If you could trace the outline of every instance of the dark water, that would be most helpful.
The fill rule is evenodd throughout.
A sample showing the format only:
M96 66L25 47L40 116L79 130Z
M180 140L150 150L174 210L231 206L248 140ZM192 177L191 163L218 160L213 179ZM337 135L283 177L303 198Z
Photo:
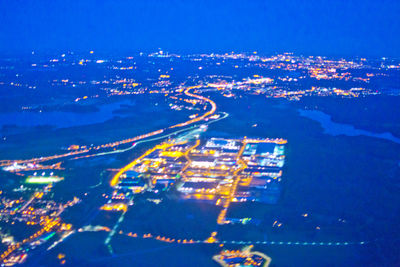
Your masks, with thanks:
M336 123L331 120L331 116L323 112L315 110L299 110L300 115L306 117L315 121L319 122L323 128L325 133L331 135L335 136L340 135L354 136L358 136L362 135L372 137L389 140L396 143L400 143L400 138L395 137L391 133L387 132L383 133L376 133L360 129L356 129L353 125L347 124Z
M114 111L120 109L121 105L126 104L132 105L131 101L121 101L121 102L99 105L98 108L99 110L95 112L87 112L83 113L79 112L66 112L62 111L42 112L16 112L0 113L0 129L6 125L13 125L25 127L28 127L44 125L50 125L58 128L62 128L99 123L109 120L115 116ZM123 114L118 114L118 116L123 116Z

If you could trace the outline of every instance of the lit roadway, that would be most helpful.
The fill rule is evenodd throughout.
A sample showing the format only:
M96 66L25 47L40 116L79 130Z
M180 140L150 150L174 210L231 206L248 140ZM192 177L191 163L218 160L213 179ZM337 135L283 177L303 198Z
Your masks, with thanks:
M223 208L220 213L217 219L217 223L219 224L223 224L227 221L225 221L227 211L236 193L238 184L241 179L241 177L238 173L242 170L246 168L246 164L245 163L241 158L241 156L243 152L246 145L246 141L244 140L241 148L236 158L237 161L242 163L240 167L234 171L234 181L233 183L230 191L228 197L223 205Z
M214 101L200 95L195 94L188 92L193 89L200 88L200 86L187 87L184 93L188 96L194 98L207 102L211 105L211 110L208 111L201 116L198 117L185 122L174 125L167 128L161 129L145 134L131 138L113 142L100 145L75 151L71 151L67 153L62 154L43 157L34 158L25 160L0 160L0 167L7 166L17 163L21 164L42 162L59 159L73 156L84 157L88 157L100 155L104 153L104 152L86 155L83 155L90 152L90 151L103 149L112 148L125 144L130 143L161 134L167 129L186 126L200 121L205 119L215 113L217 107Z
M118 173L114 175L113 179L110 181L110 185L113 186L117 185L119 181L120 176L125 172L130 169L134 166L142 159L150 154L156 150L160 149L164 149L176 145L174 144L167 144L163 143L165 144L158 145L148 150L142 155L138 158L133 161L121 169Z
M185 90L185 95L199 99L204 101L210 103L212 108L207 112L201 116L185 122L183 123L177 124L173 126L169 127L171 128L180 127L184 126L197 122L206 118L206 117L211 115L215 113L217 107L214 101L205 97L199 95L193 94L189 92L192 89L199 88L199 86L193 86L195 87L190 87Z
M120 145L137 141L163 133L165 129L161 129L149 133L132 138L122 140L93 147L69 152L62 154L25 160L0 160L0 166L7 166L16 163L22 164L25 163L33 163L42 162L74 156L78 156L78 158L88 157L92 156L108 154L107 152L95 153L97 154L83 155L93 150L98 150L106 148L112 148ZM47 220L44 227L30 237L25 239L21 242L19 242L12 246L9 246L7 250L0 255L0 261L6 261L6 259L11 253L25 244L30 242L44 233L49 231L53 228L60 225L60 221L57 217L55 220L51 219ZM193 86L195 87L190 87L185 90L185 95L210 103L212 108L201 116L191 120L168 127L168 129L190 125L205 119L216 112L216 103L205 97L188 92L192 89L198 88L201 86ZM148 155L157 149L164 149L175 144L161 144L149 150L144 154L120 170L113 178L110 182L111 187L118 184L120 176L127 170L135 165L144 157ZM29 205L35 197L33 197L27 204ZM131 147L127 149L134 148L135 144ZM57 168L61 166L56 163ZM114 234L116 229L113 229Z
M215 113L216 109L216 105L215 102L205 97L199 95L193 94L189 92L191 89L198 88L198 86L194 86L196 87L190 87L185 90L185 94L188 96L200 99L209 103L210 103L212 108L207 112L201 116L183 123L178 124L168 127L170 128L181 127L189 125L200 121L205 119L209 116ZM153 152L155 150L160 148L161 147L157 146L150 150L149 150L139 158L133 161L121 169L113 178L110 183L111 186L115 186L118 182L121 175L135 165L136 165L139 160Z

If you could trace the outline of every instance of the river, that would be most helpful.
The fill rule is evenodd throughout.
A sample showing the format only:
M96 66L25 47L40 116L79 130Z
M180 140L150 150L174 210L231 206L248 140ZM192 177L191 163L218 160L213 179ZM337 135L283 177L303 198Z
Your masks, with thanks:
M376 133L369 131L355 128L352 124L347 124L337 123L332 121L331 116L321 111L315 110L306 110L298 109L301 116L311 119L320 123L324 130L324 133L335 136L339 135L354 136L362 136L360 135L378 138L392 141L400 144L400 138L396 137L392 134L388 132L382 133Z

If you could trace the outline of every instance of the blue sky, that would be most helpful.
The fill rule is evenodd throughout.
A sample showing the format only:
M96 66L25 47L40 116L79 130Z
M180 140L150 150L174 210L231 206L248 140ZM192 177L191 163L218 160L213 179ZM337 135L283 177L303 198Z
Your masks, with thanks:
M168 51L189 53L196 52L257 51L265 53L290 52L319 55L400 56L400 0L394 0L266 0L262 1L252 0L190 0L156 0L80 0L76 1L60 0L0 0L0 52L53 51L71 50L76 51L94 50L106 53L124 53L134 51L150 51L160 47Z

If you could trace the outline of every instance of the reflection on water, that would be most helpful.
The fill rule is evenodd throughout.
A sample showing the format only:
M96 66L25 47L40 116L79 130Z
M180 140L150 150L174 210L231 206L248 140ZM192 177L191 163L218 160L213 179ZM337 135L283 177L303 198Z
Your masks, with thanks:
M61 128L84 125L104 122L114 117L113 111L120 109L120 105L127 104L132 105L131 101L123 101L114 103L99 105L98 108L99 110L95 112L84 112L84 113L56 111L50 112L18 112L0 113L0 130L5 125L13 125L26 127L44 125L49 125Z
M400 139L394 136L390 132L380 133L376 133L364 130L357 129L353 126L349 124L343 124L334 122L331 120L331 116L323 112L315 110L298 110L301 116L303 116L313 120L319 122L323 128L325 133L335 136L338 135L357 136L362 135L389 140L400 144Z

